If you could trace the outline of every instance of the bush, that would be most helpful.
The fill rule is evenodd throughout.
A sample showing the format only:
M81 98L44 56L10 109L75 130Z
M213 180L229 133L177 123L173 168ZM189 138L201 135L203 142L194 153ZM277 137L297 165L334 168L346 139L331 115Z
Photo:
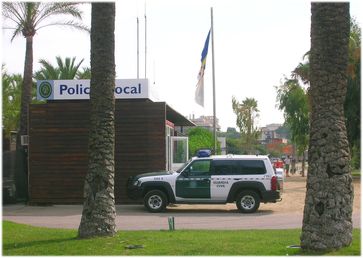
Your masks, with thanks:
M214 149L213 138L213 133L208 130L204 128L198 127L194 127L196 128L193 128L188 131L189 142L189 156L191 157L196 155L197 150L204 148L213 150ZM220 145L217 141L217 153L220 153Z
M360 148L355 145L354 145L352 149L352 152L351 165L353 169L360 169Z

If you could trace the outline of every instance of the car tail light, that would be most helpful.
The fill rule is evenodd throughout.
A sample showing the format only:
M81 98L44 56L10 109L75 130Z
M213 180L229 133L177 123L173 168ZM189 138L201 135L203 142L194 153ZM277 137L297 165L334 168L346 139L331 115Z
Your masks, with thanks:
M277 179L277 177L276 176L272 176L271 181L271 190L273 191L277 191L278 184Z

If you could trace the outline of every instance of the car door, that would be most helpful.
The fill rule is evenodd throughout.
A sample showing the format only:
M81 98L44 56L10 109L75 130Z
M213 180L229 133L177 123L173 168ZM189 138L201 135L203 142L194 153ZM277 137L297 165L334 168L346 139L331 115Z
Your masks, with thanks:
M211 160L205 159L200 160L196 160L191 163L178 177L176 181L176 197L186 199L202 199L209 200L211 197L211 192L210 188L211 180L211 172L210 174L211 166Z
M227 159L229 160L215 160L212 162L211 181L211 198L216 201L226 202L227 198L230 190L233 183L239 181L241 177L235 175L238 174L238 160Z

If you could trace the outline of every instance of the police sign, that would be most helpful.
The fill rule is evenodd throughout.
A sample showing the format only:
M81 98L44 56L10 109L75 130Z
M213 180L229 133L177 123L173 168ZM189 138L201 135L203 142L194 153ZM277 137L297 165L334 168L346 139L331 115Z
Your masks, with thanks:
M41 80L37 82L37 100L70 100L85 99L89 99L90 90L90 80ZM116 79L115 82L115 99L139 99L150 98L147 79Z

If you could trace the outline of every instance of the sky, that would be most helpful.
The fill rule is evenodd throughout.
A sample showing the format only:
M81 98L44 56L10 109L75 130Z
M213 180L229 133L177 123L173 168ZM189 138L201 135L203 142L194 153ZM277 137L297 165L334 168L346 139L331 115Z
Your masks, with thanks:
M211 25L211 7L213 7L214 35L215 82L216 92L216 114L223 132L229 127L236 127L236 117L232 109L232 95L240 102L246 98L256 98L260 115L257 122L260 127L273 123L284 123L283 114L276 108L276 90L274 86L278 86L283 78L290 75L292 70L302 61L303 56L310 48L310 2L305 0L257 0L253 1L237 0L118 0L116 4L116 26L115 30L116 50L116 79L137 79L137 31L136 20L139 16L140 26L140 59L139 72L140 78L145 78L145 12L147 20L146 77L160 101L164 101L184 116L213 115L212 70L212 53L210 44L208 54L204 80L205 90L205 103L204 108L195 103L194 96L198 73L201 65L200 60L204 43ZM34 38L34 72L40 68L39 59L45 59L56 65L55 57L76 57L78 61L84 59L81 67L90 67L90 49L89 34L72 29L57 27L48 27L38 31ZM2 30L2 62L9 73L23 73L25 50L25 39L20 36L10 42L11 34L9 30ZM362 27L362 5L360 0L351 0L350 5L350 13ZM84 13L83 23L90 26L91 6L84 3L81 7Z

